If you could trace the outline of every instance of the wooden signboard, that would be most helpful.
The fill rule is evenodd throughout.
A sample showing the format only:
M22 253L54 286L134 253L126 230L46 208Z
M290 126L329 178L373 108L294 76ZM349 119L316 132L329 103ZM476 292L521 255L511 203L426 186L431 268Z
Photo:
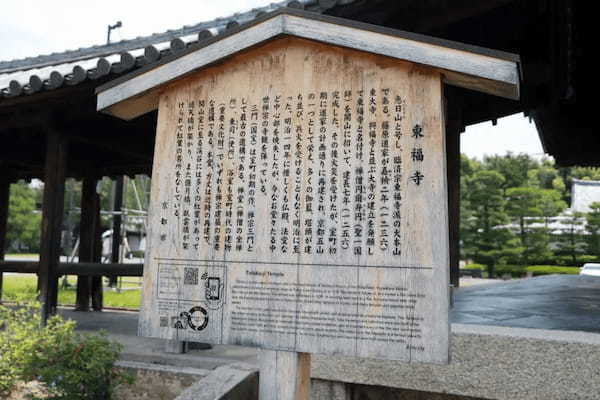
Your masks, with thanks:
M438 72L407 63L294 38L284 38L272 42L173 84L160 97L148 234L149 241L140 335L192 341L249 345L272 349L418 361L446 362L448 355L448 236L441 78Z
M290 352L331 354L419 362L449 362L448 281L448 225L444 128L443 81L513 97L518 91L517 62L470 49L445 47L438 41L424 42L422 37L407 37L323 19L314 20L301 13L286 11L269 16L175 60L100 89L99 108L126 119L158 107L158 117L142 307L139 329L140 335L187 341L236 344Z

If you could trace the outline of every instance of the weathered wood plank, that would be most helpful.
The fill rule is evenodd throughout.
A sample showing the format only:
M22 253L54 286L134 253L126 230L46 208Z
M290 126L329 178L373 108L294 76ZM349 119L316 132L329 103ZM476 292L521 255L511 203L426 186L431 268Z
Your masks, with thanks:
M60 254L61 234L64 200L65 175L67 158L68 144L67 138L55 131L49 131L46 138L46 152L42 214L40 256L38 276L38 283L39 297L42 304L42 319L44 323L50 315L55 313L58 293L58 277L57 270Z
M307 353L300 353L283 351L261 350L259 353L259 398L262 400L310 400L310 367L311 355Z
M128 80L99 88L97 109L124 119L130 119L157 108L160 91L164 86L193 72L239 52L282 35L290 35L416 63L441 70L446 83L518 100L520 79L518 65L518 56L493 51L394 30L379 30L371 26L344 20L312 16L295 10L282 13L276 13L261 22L249 25L238 32L217 38L206 45L164 64L160 64L146 71L132 74Z
M411 62L451 72L450 74L445 74L446 82L450 84L514 98L518 98L519 74L515 62L469 51L465 49L457 49L409 38L358 29L340 24L326 23L296 16L284 16L284 33L376 54ZM512 87L512 91L497 93L497 88L488 84L492 82ZM477 79L482 80L478 87L474 87Z
M395 359L410 362L448 362L448 203L441 73L436 70L392 59L290 37L239 55L170 86L160 99L149 219L148 241L139 334L177 340L247 345L277 350Z
M0 261L4 260L6 243L6 239L8 216L9 209L10 189L10 182L8 179L0 178ZM3 274L0 270L0 304L2 300L3 278Z

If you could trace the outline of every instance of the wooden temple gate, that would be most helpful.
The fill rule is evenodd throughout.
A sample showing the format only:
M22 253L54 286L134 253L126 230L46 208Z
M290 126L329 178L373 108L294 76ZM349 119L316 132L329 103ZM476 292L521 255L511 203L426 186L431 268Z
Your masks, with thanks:
M45 315L53 311L56 304L58 276L66 273L84 276L142 276L142 264L99 264L94 248L99 241L93 223L97 218L97 200L92 183L105 176L116 178L122 175L151 174L157 113L150 113L131 121L122 121L97 112L95 89L127 72L176 54L197 43L213 40L215 29L226 34L263 13L285 5L281 3L223 19L149 37L46 56L0 63L0 236L0 260L4 255L10 183L22 180L40 179L45 182L40 262L0 261L0 292L2 285L1 272L37 273ZM490 1L476 7L462 3L381 0L372 2L319 0L302 2L292 1L288 6L395 28L522 54L522 72L524 76L521 100L517 101L471 93L459 88L446 87L446 141L450 243L450 283L458 286L460 169L460 135L465 126L523 112L536 120L545 148L562 165L597 165L597 141L591 121L591 87L580 84L593 64L584 62L592 38L586 5L564 0L558 2L502 0ZM65 178L83 179L87 189L82 201L82 237L86 238L80 264L59 263ZM96 281L82 278L78 288L80 296L93 290ZM563 133L574 126L579 128L567 136ZM194 40L183 39L194 34Z

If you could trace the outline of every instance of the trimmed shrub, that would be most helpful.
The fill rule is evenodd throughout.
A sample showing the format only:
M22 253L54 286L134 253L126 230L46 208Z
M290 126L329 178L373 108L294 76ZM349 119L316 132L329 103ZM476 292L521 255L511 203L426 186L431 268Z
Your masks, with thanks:
M496 268L496 276L501 277L504 275L509 275L514 278L518 278L522 277L526 275L525 267L517 265L497 265Z
M468 264L461 268L462 269L469 269L485 271L487 270L486 266L482 265L483 264L472 263L470 264Z
M114 366L121 350L121 345L108 340L105 333L84 335L74 332L75 322L65 320L58 316L51 317L45 326L41 325L40 308L39 304L29 305L25 304L12 308L0 306L0 364L0 395L8 395L18 382L38 381L44 385L48 394L46 398L66 400L90 400L111 399L117 386L121 384L132 383L132 378Z
M529 266L525 268L527 272L531 272L534 276L538 276L556 274L579 274L579 268L571 266L560 266L538 265L533 266Z

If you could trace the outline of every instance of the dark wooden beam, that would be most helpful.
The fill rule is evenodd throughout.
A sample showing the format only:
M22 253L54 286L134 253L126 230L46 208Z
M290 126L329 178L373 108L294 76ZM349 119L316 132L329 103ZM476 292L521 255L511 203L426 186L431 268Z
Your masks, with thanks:
M453 96L447 98L446 117L446 151L447 173L448 199L449 235L450 282L455 288L459 288L460 235L460 166L461 162L460 149L460 133L463 129L463 124L460 111L459 98Z
M505 5L514 2L514 0L488 0L483 2L479 2L465 1L454 3L453 7L441 10L436 6L426 11L428 15L420 15L419 18L415 18L409 30L416 32L420 32L424 33L433 30L438 30L442 29L448 25L459 22L471 17L484 14L494 9Z
M85 136L73 136L72 141L83 143L95 148L132 159L152 164L153 154L137 151L134 144L130 146L123 146L123 143L112 143L105 138L101 138L96 140Z
M95 212L95 227L93 245L93 250L92 261L96 263L100 263L102 259L102 229L100 215L100 197L97 193L96 198L97 198ZM91 276L91 293L92 307L94 311L102 311L103 305L103 295L102 276Z
M83 262L77 263L60 263L57 271L59 275L97 276L126 276L139 277L143 276L143 264L121 264L105 263ZM39 270L39 262L33 261L0 261L0 272L25 273L37 273Z
M96 225L96 211L98 200L98 196L96 192L97 180L90 177L85 177L82 182L81 211L79 235L79 262L93 262L93 254ZM91 278L88 276L78 276L77 280L76 303L76 311L89 311L90 304L91 284Z
M7 226L9 206L10 186L10 181L7 176L0 178L0 261L4 260L5 253L6 241ZM3 275L0 270L0 304L2 301Z
M61 234L64 199L65 176L68 147L67 139L55 130L47 133L46 144L46 152L41 234L40 257L38 276L39 299L42 304L42 321L45 323L50 315L55 313L58 293L58 278L57 269L60 257Z
M111 256L111 263L118 263L119 261L121 238L121 229L122 217L120 213L122 208L123 201L124 181L124 177L122 176L116 179L113 183L114 192L113 207L114 212L113 217ZM109 284L112 287L116 286L118 277L111 277Z

